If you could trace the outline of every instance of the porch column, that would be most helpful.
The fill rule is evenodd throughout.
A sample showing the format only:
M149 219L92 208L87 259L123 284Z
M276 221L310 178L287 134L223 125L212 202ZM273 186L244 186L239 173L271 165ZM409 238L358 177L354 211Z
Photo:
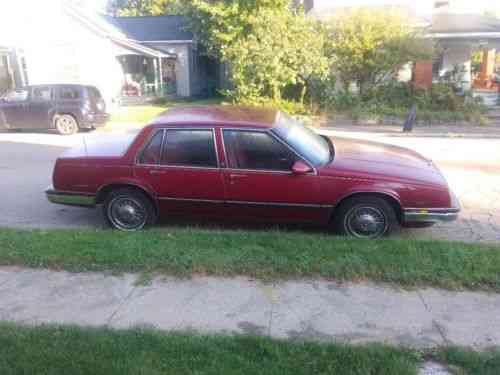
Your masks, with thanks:
M496 49L492 49L488 50L484 49L482 53L482 59L480 77L481 80L490 80L491 77L494 72L496 55Z
M160 90L159 84L159 80L158 76L159 72L158 63L158 58L153 58L153 64L155 80L155 92L158 97L159 93L159 88Z
M160 56L158 59L159 63L159 78L160 86L159 84L160 90L160 96L163 96L163 60Z

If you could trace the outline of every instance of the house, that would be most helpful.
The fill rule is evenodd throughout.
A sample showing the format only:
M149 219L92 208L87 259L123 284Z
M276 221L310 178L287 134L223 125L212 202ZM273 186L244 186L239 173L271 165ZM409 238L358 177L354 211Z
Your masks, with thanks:
M185 97L205 95L214 90L217 81L218 65L202 53L190 32L186 31L185 20L181 17L175 16L115 18L86 11L67 1L59 0L47 0L43 5L14 10L6 18L6 13L0 16L0 36L13 34L3 33L1 23L9 31L8 21L12 25L25 25L10 41L0 41L0 45L6 45L0 51L0 77L4 77L4 86L20 86L28 84L71 83L96 85L110 104L123 95L152 97L170 95Z
M417 62L414 66L412 74L401 74L412 79L418 87L429 88L433 83L442 79L448 75L459 72L462 87L466 90L472 90L474 95L483 97L486 104L493 105L500 104L500 85L496 80L495 71L500 68L497 64L497 52L500 48L500 19L493 16L483 15L487 11L500 12L500 4L489 4L488 8L472 7L470 1L460 0L421 0L417 1L399 0L304 0L303 4L308 14L319 19L325 19L346 10L357 7L367 7L400 12L409 17L415 25L422 28L429 38L432 38L437 46L438 56L433 60ZM480 56L481 60L478 66L473 66L472 59L473 55Z

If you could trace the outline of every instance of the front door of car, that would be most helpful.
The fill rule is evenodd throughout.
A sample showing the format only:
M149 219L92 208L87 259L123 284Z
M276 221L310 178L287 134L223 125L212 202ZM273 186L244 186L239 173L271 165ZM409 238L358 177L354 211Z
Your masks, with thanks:
M8 93L4 98L0 105L0 115L2 117L0 122L5 124L10 128L22 128L27 127L28 113L28 103L29 89L18 89Z
M224 169L224 180L226 191L226 201L232 215L251 218L264 219L276 219L282 221L319 221L324 217L325 209L320 205L319 190L319 180L313 168L307 173L292 173L292 166L299 160L306 162L299 157L288 147L269 132L256 130L230 129L222 129L227 168Z
M29 128L40 129L46 129L51 127L51 121L54 114L54 94L52 88L48 86L37 86L32 88L29 100L29 104L27 107L27 125Z
M157 130L139 157L135 169L136 177L145 180L154 190L159 200L162 211L168 214L194 214L212 216L222 215L224 195L224 186L219 166L215 144L214 129L204 128L184 128Z

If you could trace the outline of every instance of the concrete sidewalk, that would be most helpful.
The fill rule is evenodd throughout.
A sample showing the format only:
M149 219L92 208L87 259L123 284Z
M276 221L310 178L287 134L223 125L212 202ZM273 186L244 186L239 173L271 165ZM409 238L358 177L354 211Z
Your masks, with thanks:
M481 348L500 345L500 295L468 292L452 292L430 289L418 291L406 291L370 284L341 284L325 281L307 281L267 284L243 278L225 279L202 277L186 280L167 278L155 278L150 286L138 286L138 275L109 276L101 274L76 274L8 267L0 269L0 319L28 324L55 323L127 328L137 326L145 326L168 330L196 329L202 332L233 332L259 334L280 338L302 338L350 343L383 342L420 348L451 344Z

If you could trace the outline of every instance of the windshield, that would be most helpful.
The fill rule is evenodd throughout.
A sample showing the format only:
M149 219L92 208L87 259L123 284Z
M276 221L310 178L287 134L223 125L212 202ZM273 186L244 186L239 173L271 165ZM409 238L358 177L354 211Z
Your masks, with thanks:
M331 158L330 146L327 140L313 131L297 120L283 113L280 113L276 126L276 127L271 130L276 134L293 148L300 154L316 166L327 164Z

